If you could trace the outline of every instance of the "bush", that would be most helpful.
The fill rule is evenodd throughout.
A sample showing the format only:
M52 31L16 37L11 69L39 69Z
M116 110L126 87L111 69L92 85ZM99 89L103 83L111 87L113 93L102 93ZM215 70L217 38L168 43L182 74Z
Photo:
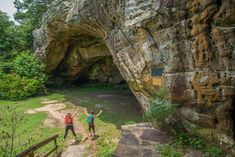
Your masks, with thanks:
M194 148L194 149L201 150L205 148L206 147L206 143L202 138L197 136L193 136L187 133L181 132L175 132L173 136L174 136L175 143L179 146L190 146Z
M222 150L221 149L217 147L212 145L208 145L205 149L204 152L206 157L220 157L222 154Z
M178 133L176 132L174 136L174 141L175 141L174 145L184 147L191 147L195 149L200 150L203 152L204 152L206 157L220 157L222 153L222 150L214 145L212 145L206 142L202 137L194 136L191 135L186 133Z
M1 72L0 79L0 83L1 81L0 88L0 99L11 100L17 100L21 99L38 94L39 93L42 91L42 85L40 81L35 79L22 78L16 75L8 74L2 74Z
M31 54L27 51L25 51L21 53L13 59L13 63L11 69L13 70L14 74L7 74L2 70L0 68L0 99L13 100L17 100L32 96L42 92L44 82L46 81L45 67L44 65L36 55L32 54Z
M179 131L187 131L179 124L181 123L176 123L177 121L176 110L177 112L177 105L171 102L169 98L169 90L164 88L162 88L157 91L155 95L149 102L150 106L149 110L145 113L146 118L151 121L152 121L154 125L156 125L161 128L167 130L173 137L172 141L170 141L174 143L161 145L156 145L156 148L160 153L163 157L181 157L182 155L179 148L190 147L201 151L204 152L206 157L220 157L223 152L222 150L215 146L208 143L202 138L197 136L193 136L187 133L181 132Z
M45 67L43 63L41 61L35 54L31 54L27 51L23 51L25 52L21 52L13 61L13 71L18 75L21 77L25 77L29 79L35 79L39 81L41 82L39 83L44 83L46 80Z
M169 122L171 118L172 118L175 113L177 109L177 105L173 103L169 100L169 93L168 89L162 88L164 89L159 89L155 96L149 101L150 106L149 110L145 113L146 118L151 121L159 123L165 123Z
M168 100L171 98L169 96L171 95L169 94L170 92L168 88L159 88L153 97L153 99Z
M157 145L156 146L156 150L160 152L160 154L164 157L182 157L182 153L178 150L172 146L168 144L159 144Z
M161 122L162 122L169 119L175 112L176 110L176 106L169 101L157 99L153 100L151 100L150 103L150 107L148 111L146 113L146 117L151 120L155 120Z

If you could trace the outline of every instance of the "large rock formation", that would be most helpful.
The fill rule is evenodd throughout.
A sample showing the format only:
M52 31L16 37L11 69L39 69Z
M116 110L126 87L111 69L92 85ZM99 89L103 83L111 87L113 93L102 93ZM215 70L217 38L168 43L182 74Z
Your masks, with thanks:
M105 57L112 56L114 62L122 76L132 90L144 109L148 109L148 98L152 96L161 83L154 81L156 78L164 79L165 85L171 89L171 96L173 100L182 104L180 110L182 117L182 122L188 130L203 136L212 141L217 141L222 145L229 146L233 144L235 113L234 105L235 101L235 91L234 87L235 83L235 0L55 0L43 17L42 27L34 32L35 40L35 49L45 62L47 66L47 72L53 74L54 78L62 80L60 83L66 83L71 82L88 71L89 68Z

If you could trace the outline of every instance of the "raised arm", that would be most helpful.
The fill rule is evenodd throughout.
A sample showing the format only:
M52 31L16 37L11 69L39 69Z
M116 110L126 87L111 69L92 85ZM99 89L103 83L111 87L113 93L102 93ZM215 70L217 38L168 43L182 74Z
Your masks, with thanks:
M84 111L87 116L89 115L86 108L84 108Z
M77 114L78 110L78 107L72 116L73 117Z
M98 117L102 112L102 110L100 110L100 112L95 116Z

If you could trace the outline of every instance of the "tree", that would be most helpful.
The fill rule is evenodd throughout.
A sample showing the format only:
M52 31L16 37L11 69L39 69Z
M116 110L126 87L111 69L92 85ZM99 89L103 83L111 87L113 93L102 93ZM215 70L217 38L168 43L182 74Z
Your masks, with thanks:
M14 15L15 20L19 23L20 23L20 26L17 26L16 33L18 36L16 37L20 38L15 40L16 44L21 51L29 49L29 51L32 47L33 43L33 38L32 31L35 29L40 27L42 17L43 13L45 13L48 8L49 4L54 0L14 0L14 4L17 11ZM28 49L22 49L22 47L26 47Z
M32 48L32 40L33 42L32 30L39 26L42 15L46 10L49 3L49 1L45 0L16 0L14 1L17 11L15 17L20 24L21 25L15 25L14 22L10 21L6 13L0 11L0 75L0 99L7 99L13 100L22 99L43 92L44 87L43 85L46 79L46 75L44 72L44 66L41 62L33 53L29 53Z
M49 5L53 0L19 0L15 0L14 3L15 7L17 10L16 14L15 15L15 20L20 23L30 22L33 27L32 28L34 29L39 27L40 25L41 20L43 13L45 13Z
M31 25L27 24L21 25L15 25L14 22L10 21L9 18L5 12L0 11L0 59L0 69L7 73L10 73L12 65L12 60L19 52L24 51L30 49L31 45L32 38L31 37Z
M35 54L31 54L27 51L23 52L21 52L13 61L13 70L15 73L16 74L21 77L25 77L29 79L35 79L41 82L42 83L44 83L46 79L45 68L45 66L41 61Z
M46 80L45 67L44 65L38 57L34 54L29 53L29 51L24 51L26 52L22 52L15 57L12 62L12 74L8 74L2 73L0 70L0 99L11 100L15 100L24 99L24 98L39 94L44 92L44 84Z
M5 13L1 11L0 12L0 35L1 33L0 38L0 52L1 56L5 56L7 59L7 52L11 50L12 48L11 41L12 43L13 37L12 31L13 29L13 22L9 20L9 18L6 13Z
M12 58L12 53L9 52L13 49L13 47L12 43L14 39L13 28L14 24L13 22L9 20L9 18L5 12L0 11L0 45L0 69L3 69L5 71L9 71L6 69L8 69L10 62L10 58Z

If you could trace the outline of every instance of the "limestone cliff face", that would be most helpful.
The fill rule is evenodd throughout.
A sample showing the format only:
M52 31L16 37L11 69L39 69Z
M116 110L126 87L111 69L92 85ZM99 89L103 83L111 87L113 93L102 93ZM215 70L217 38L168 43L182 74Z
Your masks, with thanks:
M35 49L45 62L47 66L48 73L53 73L55 78L59 78L62 83L70 82L87 72L87 70L99 60L111 55L115 64L123 78L128 84L144 109L148 109L148 98L151 97L158 87L158 83L154 83L155 75L162 75L165 83L171 90L171 96L173 100L182 104L180 110L182 117L182 122L188 130L203 136L213 141L218 141L222 144L229 145L233 144L234 124L234 115L235 91L234 87L235 83L235 0L56 0L51 4L50 8L44 16L42 23L42 27L34 32L35 40Z

